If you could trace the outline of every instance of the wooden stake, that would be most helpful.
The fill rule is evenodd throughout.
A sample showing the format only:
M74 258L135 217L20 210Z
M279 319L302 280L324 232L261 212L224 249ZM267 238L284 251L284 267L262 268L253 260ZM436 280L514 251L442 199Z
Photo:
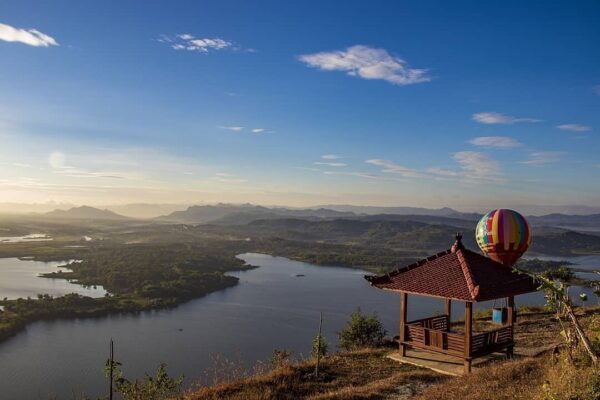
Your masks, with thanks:
M321 346L321 342L322 338L321 337L322 331L322 327L323 315L321 311L320 313L320 318L319 329L317 339L317 360L315 368L315 377L318 377L319 373L320 359Z
M114 345L113 340L111 337L110 344L110 350L109 367L110 371L109 380L109 400L113 400L113 381L114 359Z

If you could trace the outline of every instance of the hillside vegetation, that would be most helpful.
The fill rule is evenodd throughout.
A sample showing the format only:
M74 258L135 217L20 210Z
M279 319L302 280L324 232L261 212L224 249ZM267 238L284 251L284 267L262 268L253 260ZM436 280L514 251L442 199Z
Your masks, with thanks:
M236 377L227 376L209 387L202 386L183 395L186 400L214 399L225 400L325 399L332 400L398 399L439 400L526 400L595 400L600 398L600 370L592 366L583 354L564 350L550 351L562 342L559 324L551 320L552 314L541 309L520 309L516 331L517 348L539 350L540 345L551 350L532 357L521 357L514 360L494 362L474 370L473 374L457 377L452 377L391 360L385 356L397 350L386 348L372 348L340 353L325 358L322 368L323 375L319 379L312 376L316 360L310 359L278 366L267 372L262 371L249 377ZM600 308L595 308L584 313L580 309L578 315L588 334L593 335L600 327ZM477 324L485 323L487 317L476 319Z

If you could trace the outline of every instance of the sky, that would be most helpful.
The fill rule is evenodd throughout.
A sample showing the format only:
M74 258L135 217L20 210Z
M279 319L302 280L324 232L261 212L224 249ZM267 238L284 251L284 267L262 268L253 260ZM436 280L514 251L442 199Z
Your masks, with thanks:
M271 205L306 206L329 204L442 207L477 210L524 205L600 205L600 3L593 1L301 1L49 1L3 0L0 6L0 202L30 203L61 202L84 204L247 202Z

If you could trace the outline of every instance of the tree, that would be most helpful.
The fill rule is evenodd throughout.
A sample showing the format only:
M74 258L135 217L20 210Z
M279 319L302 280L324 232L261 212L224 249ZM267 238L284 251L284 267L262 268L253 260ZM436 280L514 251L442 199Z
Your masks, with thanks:
M346 325L338 334L341 348L345 350L351 350L359 348L378 345L382 340L386 333L385 329L375 313L368 315L363 314L359 306L356 311L351 314L349 320Z
M326 356L328 352L328 344L325 338L322 334L317 333L317 334L313 340L312 344L311 355L312 357L317 358L317 356L322 357Z

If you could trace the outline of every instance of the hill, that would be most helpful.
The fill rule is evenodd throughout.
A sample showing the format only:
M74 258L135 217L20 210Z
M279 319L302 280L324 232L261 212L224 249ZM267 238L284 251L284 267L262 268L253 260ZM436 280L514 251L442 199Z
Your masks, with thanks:
M271 208L249 204L238 205L221 203L216 205L189 206L185 211L176 211L170 214L156 218L157 221L197 224L210 223L222 225L237 225L251 222L258 219L265 219L287 217L318 218L330 218L346 216L353 216L353 213L345 212L341 212L325 209L309 209Z
M103 220L127 220L129 218L109 210L96 208L87 206L82 206L80 207L74 207L67 210L62 210L58 209L44 214L45 217L56 219L80 219Z

